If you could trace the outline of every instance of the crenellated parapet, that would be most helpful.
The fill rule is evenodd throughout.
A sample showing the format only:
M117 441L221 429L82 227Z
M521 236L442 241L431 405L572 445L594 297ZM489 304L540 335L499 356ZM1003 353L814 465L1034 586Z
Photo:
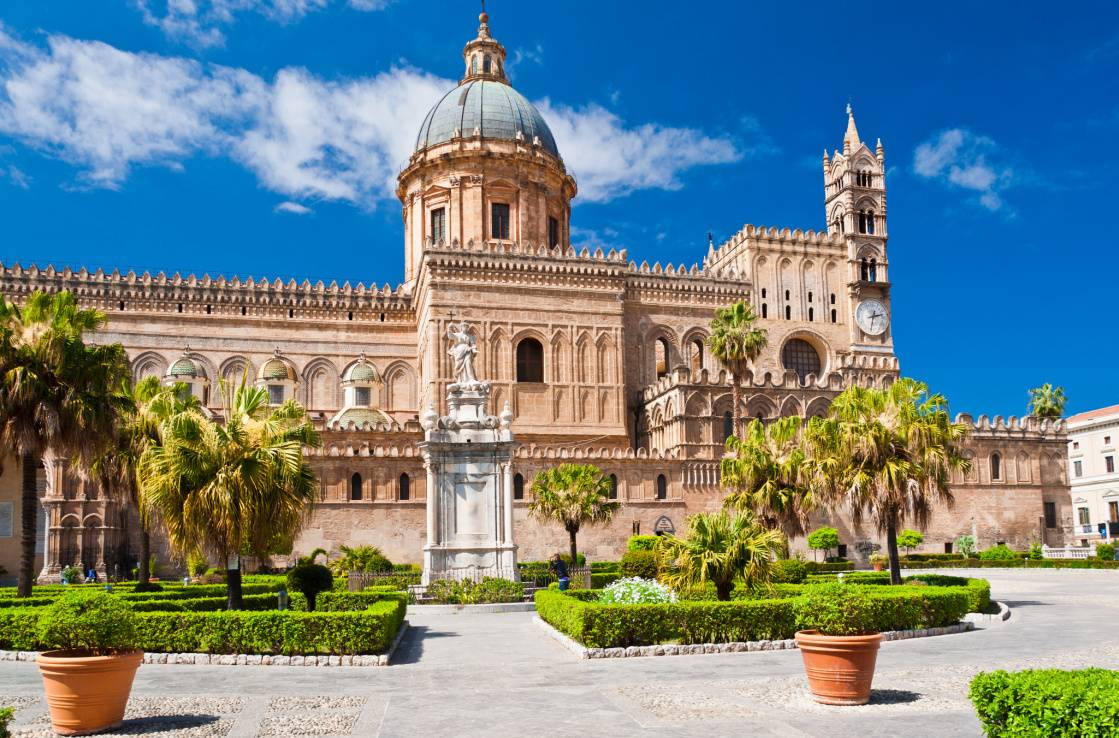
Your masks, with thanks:
M816 254L820 255L842 253L846 252L846 241L844 236L823 231L783 228L747 224L717 247L712 247L704 260L703 266L705 270L716 271L723 269L732 269L735 258L747 244L758 248L789 253Z
M121 310L292 318L337 318L341 316L353 320L411 319L412 311L411 297L402 285L369 286L331 283L261 278L219 277L158 273L144 273L95 270L29 266L17 265L0 265L0 292L15 300L34 291L53 293L68 290L82 303L113 311Z
M1063 442L1067 433L1067 422L1063 419L1039 418L1033 415L1021 417L1013 416L1005 417L997 415L992 418L982 413L976 418L970 414L957 413L953 422L966 424L974 437L1037 439L1057 439Z
M612 460L616 461L657 460L676 460L680 457L675 451L664 452L657 450L609 447L563 446L527 444L517 449L514 458L526 460Z
M802 382L794 371L788 371L778 374L768 371L756 373L748 368L740 378L740 385L744 391L755 390L777 390L800 391L822 390L840 392L846 385L844 376L836 371L819 377L811 374ZM691 389L709 387L727 391L731 385L730 374L724 369L713 371L702 369L695 370L680 366L643 389L642 398L644 402L649 402L679 387L687 387Z

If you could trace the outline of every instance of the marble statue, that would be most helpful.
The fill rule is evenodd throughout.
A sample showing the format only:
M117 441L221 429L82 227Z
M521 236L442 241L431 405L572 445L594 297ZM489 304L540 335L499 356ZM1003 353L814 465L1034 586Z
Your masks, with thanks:
M458 323L452 323L448 326L447 337L453 342L447 353L453 358L456 383L463 385L468 385L477 383L474 367L474 359L477 353L476 340L467 321L462 321Z

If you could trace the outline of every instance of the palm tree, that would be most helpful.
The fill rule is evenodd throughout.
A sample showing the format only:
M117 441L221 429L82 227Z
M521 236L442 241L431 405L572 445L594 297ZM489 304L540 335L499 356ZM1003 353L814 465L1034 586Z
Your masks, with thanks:
M136 511L141 523L138 582L147 583L150 577L150 536L151 524L148 507L142 504L139 474L140 459L148 449L160 443L160 428L163 423L176 414L189 410L196 411L201 407L184 382L165 387L157 377L147 377L134 384L126 380L119 391L127 399L129 410L122 418L114 441L91 466L91 471L98 479L107 495L126 502Z
M724 511L712 513L699 513L688 518L689 531L685 538L663 537L656 551L665 571L663 577L666 583L677 590L714 583L718 600L729 601L735 578L742 577L748 589L769 583L772 559L786 546L785 536L779 531L768 529L749 511L733 516Z
M1027 412L1039 418L1058 419L1062 416L1067 399L1063 387L1054 387L1051 383L1046 383L1040 387L1028 390L1030 400Z
M22 474L21 515L22 532L18 595L26 598L32 592L38 501L35 478L43 456L50 451L56 458L72 458L74 471L83 475L91 462L115 436L118 417L128 410L128 399L113 391L128 374L128 362L121 345L86 345L82 336L103 326L107 319L102 312L80 308L70 292L51 295L36 291L20 306L0 297L0 447L11 450L20 458Z
M609 500L611 481L594 465L561 464L536 476L531 487L532 501L529 505L529 513L540 521L560 523L569 534L571 562L574 567L577 561L577 534L582 526L609 522L619 507L619 502Z
M241 574L239 557L244 551L262 555L277 538L294 535L312 508L318 483L303 454L304 447L317 447L321 442L302 406L291 400L278 407L269 406L266 388L245 385L244 379L236 390L222 381L223 422L216 422L195 409L174 415L161 425L162 444L148 449L141 460L141 483L143 503L162 519L172 548L184 555L201 545L228 564L228 609L241 608Z
M722 485L730 491L724 502L725 508L755 513L765 527L781 529L789 538L803 535L811 512L816 508L816 497L813 490L806 482L805 470L810 459L805 452L805 429L800 417L791 416L781 418L768 425L755 419L748 424L741 438L732 437L727 440L727 455L721 461Z
M870 516L878 529L886 534L892 583L901 583L897 531L906 519L925 529L934 503L953 504L949 483L952 471L966 473L971 463L961 454L960 445L969 430L965 424L950 422L945 398L939 394L929 394L926 384L903 377L884 390L851 386L833 401L827 417L819 422L811 438L809 455L815 457L814 474L828 476L820 485L830 487L836 502L849 502L856 525L864 516Z
M717 309L710 325L710 334L707 339L707 344L712 354L724 364L730 374L732 389L734 436L741 432L741 379L751 362L758 357L767 344L767 333L765 329L755 327L758 318L752 306L742 299L726 308Z

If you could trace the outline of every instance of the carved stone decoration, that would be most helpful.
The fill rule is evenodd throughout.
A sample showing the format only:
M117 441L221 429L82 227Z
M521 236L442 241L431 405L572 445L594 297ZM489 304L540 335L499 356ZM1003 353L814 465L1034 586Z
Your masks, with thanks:
M478 383L474 368L474 359L477 353L476 340L467 321L448 324L447 337L453 342L447 353L453 358L456 385L464 388Z

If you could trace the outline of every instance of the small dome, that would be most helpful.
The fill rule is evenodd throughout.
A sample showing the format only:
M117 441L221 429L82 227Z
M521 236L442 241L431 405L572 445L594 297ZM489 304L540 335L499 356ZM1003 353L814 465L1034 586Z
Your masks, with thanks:
M180 359L175 362L167 372L167 377L178 378L196 378L205 377L205 373L197 363L187 355L183 355Z
M265 362L261 367L258 373L258 380L288 380L295 381L297 378L294 369L288 364L276 355Z
M523 135L523 143L529 147L538 136L541 148L555 156L560 157L553 135L543 117L534 105L509 85L494 80L470 80L448 93L435 105L425 118L416 141L416 150L451 141L458 130L461 137L468 139L473 137L476 127L483 139L516 141L518 132Z
M343 410L331 418L330 425L338 425L344 427L352 422L359 427L366 423L375 424L386 424L392 422L391 418L381 411L373 408L361 407L351 407Z
M364 354L359 360L348 368L345 373L343 378L343 382L368 383L381 384L383 381L381 375L374 365L365 360Z

